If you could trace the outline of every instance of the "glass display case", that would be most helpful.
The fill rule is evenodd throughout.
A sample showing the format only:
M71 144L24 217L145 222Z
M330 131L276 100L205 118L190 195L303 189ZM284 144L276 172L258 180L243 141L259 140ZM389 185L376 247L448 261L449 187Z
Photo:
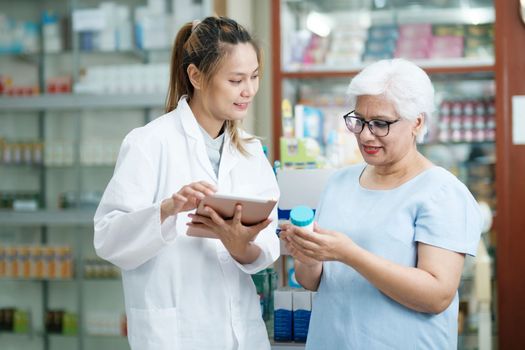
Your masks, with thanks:
M346 71L359 70L365 63L385 58L401 57L413 60L426 67L464 67L489 66L493 64L493 34L494 10L491 1L451 1L443 0L429 1L365 0L348 2L336 0L324 1L282 1L280 17L281 31L281 68L283 72L320 71Z
M447 168L466 184L477 200L488 203L493 213L496 209L495 178L494 174L496 158L495 146L496 112L494 100L495 93L494 26L495 15L493 2L489 0L440 0L426 1L412 0L310 1L274 0L273 5L274 27L273 109L274 121L274 141L274 154L284 168L342 167L362 160L354 138L346 129L342 116L348 112L346 90L352 77L368 64L380 59L401 57L413 61L429 73L436 90L436 111L429 123L429 134L417 148L436 164ZM461 307L460 335L459 346L464 349L479 348L479 319L473 299L471 260L468 260L460 289ZM491 229L483 238L493 262L495 254L495 233ZM490 337L495 340L495 303L493 299ZM496 281L493 271L491 283L494 290Z

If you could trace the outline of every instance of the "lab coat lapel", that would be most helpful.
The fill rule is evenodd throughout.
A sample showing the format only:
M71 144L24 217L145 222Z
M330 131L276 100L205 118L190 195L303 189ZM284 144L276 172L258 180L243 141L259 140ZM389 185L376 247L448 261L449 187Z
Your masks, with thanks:
M196 157L201 166L210 178L217 182L217 177L213 169L205 148L205 143L197 121L186 100L181 99L179 103L181 107L181 112L180 117L183 128L187 137L188 143L189 156L192 157L191 153L194 153L193 157Z

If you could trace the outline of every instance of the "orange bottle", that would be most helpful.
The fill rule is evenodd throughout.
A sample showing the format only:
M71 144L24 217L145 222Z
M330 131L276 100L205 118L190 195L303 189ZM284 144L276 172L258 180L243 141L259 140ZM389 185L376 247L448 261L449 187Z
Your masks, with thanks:
M44 276L43 266L42 255L42 247L40 246L34 246L31 250L31 263L32 267L31 276L34 278L43 278Z
M5 277L6 271L6 251L4 247L0 246L0 277Z
M7 277L16 278L18 277L18 263L17 258L18 252L16 247L8 247L6 251L6 275Z
M30 254L29 248L26 246L21 246L20 248L19 246L18 256L19 276L20 277L26 279L30 278L31 274L30 267L30 262L29 258Z
M55 254L56 256L56 248L54 247L44 247L43 249L44 273L44 277L52 279L57 278L56 269Z

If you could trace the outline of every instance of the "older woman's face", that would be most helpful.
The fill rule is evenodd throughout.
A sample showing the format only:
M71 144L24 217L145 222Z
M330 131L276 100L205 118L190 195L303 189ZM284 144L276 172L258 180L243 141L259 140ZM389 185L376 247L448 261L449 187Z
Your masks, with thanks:
M392 103L381 96L372 96L366 95L358 97L355 110L355 115L366 121L376 120L380 120L392 122L398 120L400 120L389 126L389 131L388 136L378 137L371 133L368 125L365 125L361 133L355 135L362 155L365 161L370 165L383 166L392 165L401 160L407 154L415 149L415 143L414 128L417 122L399 118Z

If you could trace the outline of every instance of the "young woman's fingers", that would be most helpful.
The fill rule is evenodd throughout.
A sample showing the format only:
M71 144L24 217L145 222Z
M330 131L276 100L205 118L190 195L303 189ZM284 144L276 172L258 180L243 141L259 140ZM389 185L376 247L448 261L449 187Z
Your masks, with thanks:
M185 197L177 193L176 193L172 195L173 205L173 210L176 212L180 212L185 205L188 201L189 200Z
M207 226L214 226L214 222L209 218L204 216L193 214L189 214L188 217L189 217L193 220L190 222L194 223L198 223L203 224Z
M184 186L178 193L185 197L189 199L191 198L195 198L199 200L203 199L205 196L202 192L198 191L193 188L189 186Z
M178 193L176 193L172 195L172 198L174 202L175 206L179 206L182 207L187 201L188 203L188 198Z
M217 190L216 186L208 182L204 181L200 181L197 183L205 187L210 191L212 192L211 194L215 193Z
M225 222L220 216L217 212L210 207L209 206L205 206L204 210L210 217L212 221L216 224L221 226L225 224Z
M188 200L186 197L179 193L175 193L172 195L172 199L176 201L185 202Z
M215 193L216 192L213 186L213 185L210 184L203 181L199 182L197 182L190 185L190 186L192 189L201 193L205 196L206 195L211 195Z
M233 224L237 225L241 225L242 213L242 207L239 203L235 206L235 210L233 218Z

